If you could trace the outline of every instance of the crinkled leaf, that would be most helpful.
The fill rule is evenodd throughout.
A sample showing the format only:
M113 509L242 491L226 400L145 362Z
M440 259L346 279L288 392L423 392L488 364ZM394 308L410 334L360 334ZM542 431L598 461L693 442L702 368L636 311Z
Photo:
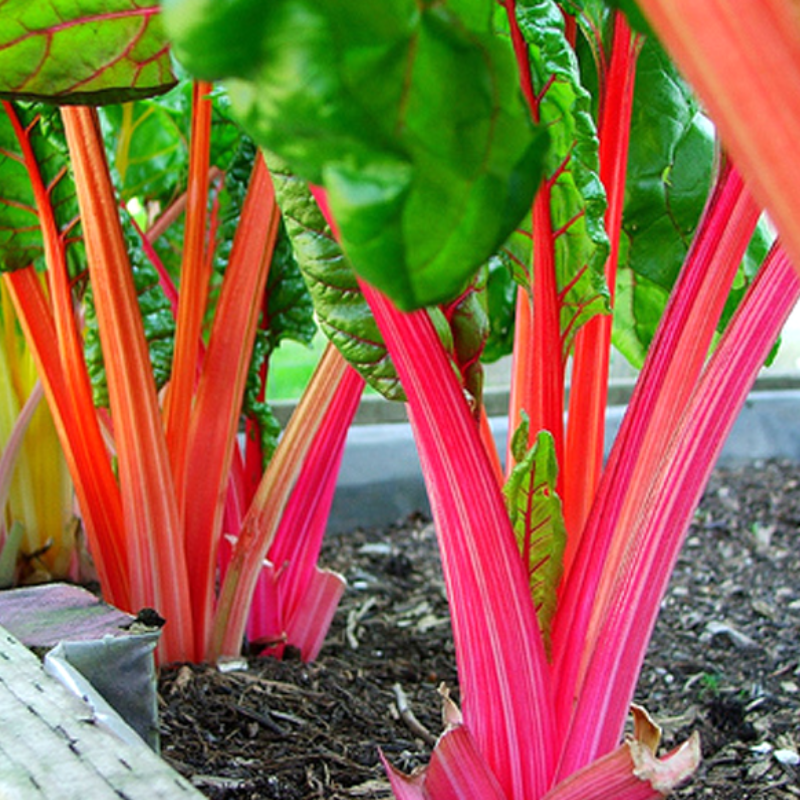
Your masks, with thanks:
M256 339L244 396L243 413L258 421L261 438L262 451L266 460L270 459L278 443L281 427L269 404L259 399L262 388L261 365L285 339L309 345L313 339L317 329L314 319L314 310L308 290L295 260L285 225L281 224L274 251L267 281L265 311Z
M714 164L715 138L713 127L700 108L693 94L657 43L647 40L639 58L635 94L614 325L614 344L635 367L641 366L695 233L709 192ZM727 323L762 261L772 237L763 223L758 230L740 270L723 316L720 329Z
M314 309L310 295L294 256L292 246L284 225L282 224L274 252L267 284L267 317L265 321L266 334L270 354L283 340L288 339L310 346L317 329L314 319Z
M561 501L555 491L558 468L553 439L549 432L541 431L533 447L526 450L528 439L528 422L524 419L513 437L512 448L516 464L507 481L504 492L511 522L529 578L531 592L546 648L549 653L551 622L556 609L557 591L563 568L563 556L566 540Z
M489 331L486 291L487 272L484 268L478 274L468 289L456 300L441 307L449 328L449 337L452 341L451 357L459 374L462 385L473 401L475 410L479 410L482 402L484 375L481 359Z
M0 109L0 271L22 268L43 258L44 247L31 177L25 163L23 149L12 125L10 114L16 116L32 154L64 241L74 250L79 236L78 228L79 210L74 186L67 169L66 147L57 112L53 109L38 110L27 104L9 104Z
M27 0L6 0L0 6L0 97L27 100L41 100L65 104L102 104L158 94L168 90L175 82L157 3L145 3L135 0L50 0L46 3Z
M614 343L632 364L640 367L664 310L669 294L687 254L708 194L712 175L715 145L713 128L700 109L694 96L657 43L647 41L639 57L634 102L618 281L618 300L615 312Z
M434 4L403 0L364 4L359 0L274 0L268 4L244 0L217 4L204 0L169 0L164 3L165 19L175 40L177 54L189 70L206 79L227 79L234 109L257 142L285 159L299 176L325 187L344 247L356 271L407 309L449 300L461 292L479 266L498 248L528 209L538 181L546 137L535 131L519 94L515 63L507 40L496 37L491 29L492 8L481 0L448 0Z
M484 362L491 363L513 352L516 295L517 293L512 270L501 254L489 260L487 271L486 296L486 304L489 323L489 334L481 357Z
M242 405L242 413L251 420L257 422L257 429L260 440L261 451L265 464L270 460L278 444L282 429L280 422L276 417L270 404L262 399L262 366L271 351L269 340L269 332L260 328L256 333L244 393Z
M305 182L290 173L277 158L268 156L267 160L271 167L276 194L294 250L294 256L311 294L321 329L366 381L388 399L404 399L396 373L371 312L358 286L356 276L335 240Z
M595 125L591 115L591 97L581 84L577 60L564 35L564 22L561 10L553 0L525 0L517 3L517 19L529 48L534 87L539 97L537 104L539 118L551 137L544 170L545 187L548 192L557 286L561 308L561 329L566 354L579 327L596 314L607 312L608 304L604 276L604 266L608 251L608 240L604 229L605 192L599 178L598 143Z
M613 42L615 13L606 0L577 0L567 5L560 3L568 11L575 14L577 29L576 40L574 46L579 65L582 84L590 94L592 107L592 115L597 125L601 97L598 86L606 81L605 71L609 65L607 59L613 48ZM580 10L569 8L580 5Z

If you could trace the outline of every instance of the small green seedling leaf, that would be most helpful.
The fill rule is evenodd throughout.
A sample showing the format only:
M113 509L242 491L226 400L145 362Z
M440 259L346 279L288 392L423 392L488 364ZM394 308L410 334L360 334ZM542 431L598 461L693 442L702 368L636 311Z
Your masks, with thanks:
M525 418L514 434L512 448L516 464L503 490L511 522L528 576L531 593L546 649L550 653L551 623L556 609L557 589L563 572L563 555L566 542L566 532L563 517L561 500L556 493L557 466L553 438L547 431L540 431L532 448L526 449L528 438L528 422Z

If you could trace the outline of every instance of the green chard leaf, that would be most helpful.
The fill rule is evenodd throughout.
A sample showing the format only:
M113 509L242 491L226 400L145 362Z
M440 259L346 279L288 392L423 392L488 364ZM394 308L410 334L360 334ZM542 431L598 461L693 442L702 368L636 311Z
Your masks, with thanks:
M219 4L204 0L166 0L164 18L174 38L177 55L190 71L206 79L226 79L234 110L255 141L287 161L296 175L325 187L347 256L360 275L389 294L397 304L407 309L451 300L462 291L478 268L498 248L526 212L538 182L546 136L534 129L520 96L510 43L491 31L491 8L480 0L446 0L434 4L397 0L368 4L355 0L275 0L267 4L248 0Z
M539 120L548 130L551 140L544 167L545 188L549 192L551 224L557 285L561 306L561 327L565 358L579 327L595 315L608 312L608 295L604 277L604 267L609 248L604 222L606 203L605 192L599 178L598 139L591 111L591 97L581 84L578 62L564 35L564 20L560 7L551 0L521 0L517 5L517 20L528 44L534 88L539 98L537 105ZM516 233L506 245L515 264L530 265L530 238Z
M106 106L101 109L101 118L109 163L113 165L115 184L124 203L136 198L144 208L148 203L159 202L163 207L186 185L188 169L187 135L191 101L191 85L185 84L157 100L143 100Z
M442 305L440 309L446 321L448 328L447 341L453 342L449 350L461 384L472 399L475 413L480 410L483 395L484 375L481 359L489 334L490 326L487 304L487 288L488 270L482 269L464 293L451 303Z
M182 80L169 92L157 98L104 106L100 111L109 162L113 165L115 185L125 203L134 197L144 206L156 202L162 210L186 189L189 165L188 135L191 130L193 83L189 78ZM214 88L210 95L212 99L212 131L210 161L213 166L225 173L226 189L230 189L232 171L236 171L236 179L242 184L241 195L243 200L257 148L230 115L228 97L222 89Z
M264 466L269 462L278 444L282 430L282 426L274 413L271 404L262 398L262 392L263 382L261 369L268 357L270 350L267 331L260 329L256 333L244 393L242 405L242 414L251 422L256 423L260 443Z
M35 100L66 104L103 104L159 94L171 88L175 82L157 3L143 3L139 0L50 0L46 3L27 0L5 0L0 6L0 97L23 100Z
M75 188L68 170L68 156L58 111L53 108L37 109L28 104L4 102L0 112L0 271L8 271L25 267L31 264L43 264L44 245L31 174L26 161L24 148L28 148L32 160L31 167L39 176L61 237L67 246L68 259L80 259L78 252L82 250L79 226L79 210Z
M688 252L710 190L715 158L715 135L713 127L668 57L656 42L647 39L638 62L617 288L613 342L633 366L641 367L674 285ZM742 263L720 324L722 331L755 274L772 239L765 223L761 222Z
M534 445L526 450L528 439L528 422L525 418L513 436L512 447L516 464L503 490L510 518L524 564L528 573L531 593L546 648L549 654L551 622L556 609L557 590L563 571L563 555L566 543L566 534L561 501L555 491L558 467L556 461L554 443L551 434L545 431L540 432Z
M666 55L655 42L647 40L638 61L632 121L614 325L614 344L634 366L640 366L664 309L670 292L686 256L710 188L714 156L714 132L689 88L682 80Z
M264 311L256 339L244 396L243 413L258 422L265 462L271 458L277 446L282 426L275 416L269 403L260 399L262 389L261 366L281 344L285 340L291 340L310 345L317 329L310 295L296 261L288 234L282 221L274 250L266 287Z
M404 400L399 380L369 307L359 288L356 276L335 240L305 182L296 177L275 156L267 156L284 222L294 249L294 256L312 297L321 329L372 387L390 400Z
M284 340L292 340L307 345L311 344L317 329L314 319L314 309L309 292L294 256L292 245L284 224L282 222L275 248L266 288L267 299L266 308L266 317L263 323L267 341L268 353L272 353Z
M321 329L373 388L389 400L406 400L399 380L369 307L359 287L355 273L335 240L305 182L294 176L274 154L268 158L283 219L294 249L294 256L310 292ZM480 357L488 332L488 322L485 305L485 277L481 272L460 296L450 303L428 308L428 313L464 387L474 400L476 408L480 406L483 384L483 375Z
M489 332L481 358L484 363L492 363L513 352L515 313L517 290L517 285L513 278L513 272L502 253L489 260L487 267L486 298L486 305L489 324Z

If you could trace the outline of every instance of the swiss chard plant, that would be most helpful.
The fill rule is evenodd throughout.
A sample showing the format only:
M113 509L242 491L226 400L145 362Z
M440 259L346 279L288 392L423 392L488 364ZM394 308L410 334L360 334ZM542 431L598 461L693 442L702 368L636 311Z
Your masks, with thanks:
M176 79L157 5L128 2L83 4L64 0L53 4L6 3L0 11L0 81L0 256L4 287L32 354L73 481L82 522L105 598L126 611L154 606L167 620L158 653L163 660L200 660L239 654L244 634L276 649L293 644L307 660L318 651L344 587L342 577L316 567L345 435L365 382L330 345L280 442L263 402L270 353L286 336L307 340L314 330L311 307L278 211L272 176L250 140L230 121L226 103L208 83Z
M426 770L407 777L386 764L397 798L504 798L518 800L660 797L693 771L700 753L695 737L666 757L657 758L658 731L641 710L634 710L633 736L623 739L625 722L657 612L700 493L736 415L800 292L800 282L783 248L757 229L761 209L738 173L739 151L722 125L723 150L715 150L712 126L654 41L632 30L625 17L602 2L452 0L438 3L281 0L266 3L166 0L163 11L180 61L202 80L223 80L234 113L280 172L279 202L298 245L326 285L325 258L340 243L348 262L335 258L335 283L348 289L334 315L363 315L355 281L373 313L362 324L379 327L404 390L434 514L452 615L463 708L445 702L446 728ZM441 336L453 300L480 296L500 268L514 277L515 322L510 444L503 478L477 402L462 380L482 338L465 334L470 314ZM713 2L674 3L642 2L670 47L689 41L685 63L720 58L725 84L747 69L727 42L702 49L705 19L717 15L723 25L740 12ZM602 434L611 336L643 367L623 425L604 464ZM787 33L770 30L781 2L774 0L762 26L754 2L743 16L765 45L787 42L798 30L793 12L784 8ZM758 164L770 159L770 176L781 164L770 156L767 128L754 115L745 127ZM675 8L692 5L699 10L689 33ZM797 227L774 211L790 251ZM322 212L330 227L304 225L301 215ZM760 63L751 89L770 79ZM710 94L720 87L700 71ZM311 213L306 183L320 210ZM569 375L569 415L563 421Z

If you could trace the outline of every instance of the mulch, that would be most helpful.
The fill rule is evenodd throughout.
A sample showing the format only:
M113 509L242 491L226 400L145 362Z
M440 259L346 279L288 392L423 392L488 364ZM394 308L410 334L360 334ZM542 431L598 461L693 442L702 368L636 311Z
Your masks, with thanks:
M447 602L431 523L417 517L387 530L357 531L328 540L321 561L348 577L348 588L320 658L311 665L292 658L250 658L220 667L177 665L161 670L162 756L210 798L296 800L392 797L379 758L379 747L393 764L408 771L427 763L433 741L442 729L438 688L444 682L458 698ZM662 726L667 749L699 730L703 751L703 764L692 782L675 794L682 798L778 800L800 797L800 580L800 464L769 462L715 472L698 510L661 611L636 696Z

